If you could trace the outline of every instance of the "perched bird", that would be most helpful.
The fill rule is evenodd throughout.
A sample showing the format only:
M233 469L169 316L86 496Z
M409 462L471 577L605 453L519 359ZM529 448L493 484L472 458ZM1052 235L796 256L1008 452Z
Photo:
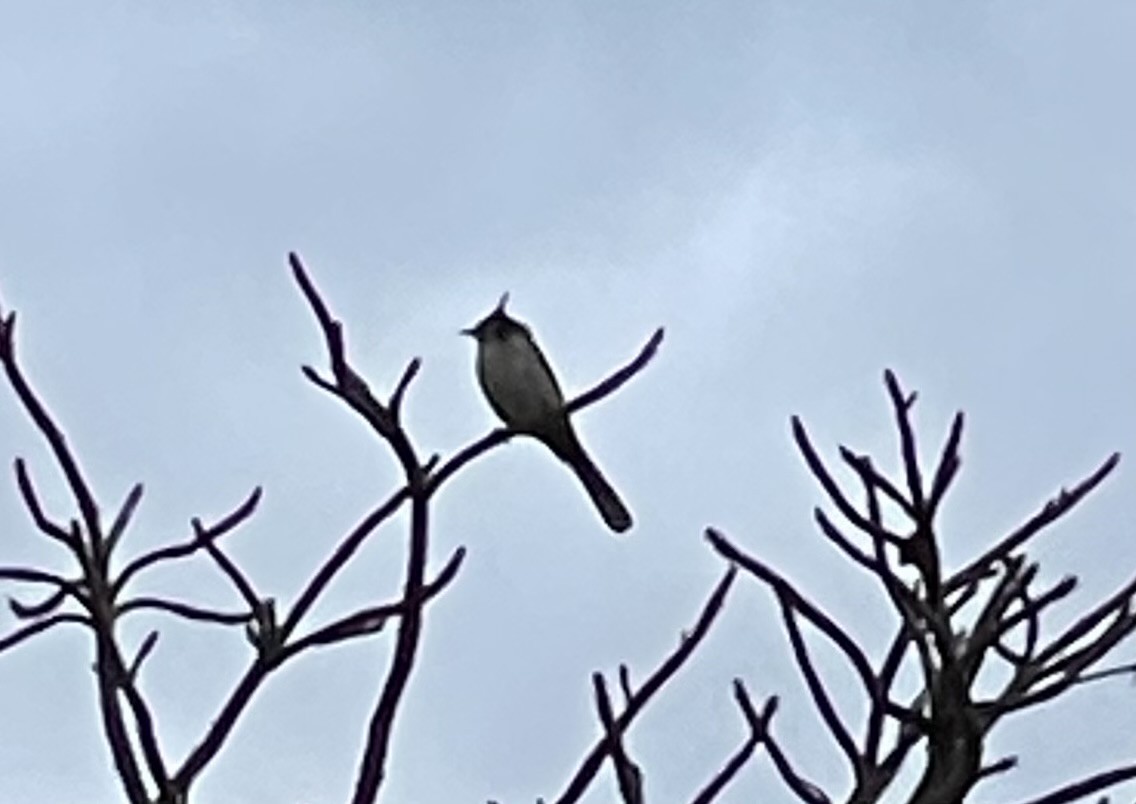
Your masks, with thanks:
M576 435L565 409L565 400L552 369L534 340L527 326L509 316L504 310L509 294L505 294L492 312L474 326L461 332L476 339L478 345L476 363L478 380L489 403L501 420L511 429L534 437L545 445L574 471L609 528L616 532L626 531L632 524L631 515L617 494L585 452Z

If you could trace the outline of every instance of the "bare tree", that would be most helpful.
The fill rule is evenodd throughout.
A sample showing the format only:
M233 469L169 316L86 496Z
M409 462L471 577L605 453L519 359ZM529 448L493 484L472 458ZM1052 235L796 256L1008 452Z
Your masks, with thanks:
M1048 501L1037 513L976 558L944 578L937 515L960 466L963 413L956 414L937 465L928 483L918 459L911 411L916 395L905 395L893 373L884 377L896 420L904 478L898 484L877 471L871 459L842 447L839 455L860 479L863 506L854 505L820 458L800 419L793 418L793 435L807 465L846 524L839 527L821 507L813 512L821 533L851 562L874 578L886 593L897 622L895 635L882 661L875 667L848 631L776 570L743 550L717 529L706 531L712 548L770 589L777 602L792 654L819 713L848 765L853 784L843 799L849 802L878 802L917 748L922 752L921 778L910 799L913 804L959 803L982 779L1013 769L1016 757L988 758L985 741L997 723L1090 682L1136 671L1132 664L1099 669L1100 663L1136 630L1136 577L1055 635L1045 636L1041 616L1072 592L1078 582L1072 575L1047 588L1036 589L1039 566L1029 560L1025 549L1053 523L1067 514L1115 469L1120 455L1112 454L1088 477ZM860 680L869 710L859 738L841 718L812 656L802 625L808 623L842 653ZM1136 776L1136 765L1127 765L1084 779L1033 800L1031 804L1074 801ZM796 772L770 735L764 741L783 780L800 800L814 804L835 800ZM1009 668L1009 679L997 694L984 699L974 688L981 671L998 662ZM895 682L907 663L916 664L923 689L909 701L896 701ZM907 524L902 530L885 525L884 506L892 506ZM747 707L747 722L753 723L752 709Z
M493 430L443 461L437 454L422 459L403 426L401 414L407 390L420 367L419 359L410 361L387 401L380 401L348 362L342 324L333 318L296 254L289 256L294 278L310 305L326 342L331 380L304 366L306 378L352 408L392 452L404 472L404 484L375 506L338 544L283 614L225 551L221 541L252 517L262 496L257 487L229 514L211 525L194 518L187 539L132 557L123 555L123 538L143 496L143 485L135 484L108 523L64 431L24 375L15 351L15 312L0 313L0 363L25 413L46 441L73 499L75 514L61 521L46 511L26 463L18 457L15 462L16 483L32 521L42 535L68 552L74 563L69 576L33 566L0 566L0 580L43 591L35 600L12 599L11 611L23 624L0 638L0 654L63 624L78 625L92 636L95 674L104 735L126 799L134 804L187 802L193 783L217 756L266 678L309 649L374 635L392 620L397 621L394 656L380 678L378 699L371 714L352 797L356 804L375 801L385 775L387 754L399 704L414 667L428 603L455 579L466 551L458 547L434 577L428 579L430 502L460 468L515 435L506 429ZM174 617L242 629L253 649L247 666L210 725L185 758L175 765L159 746L158 717L136 682L147 658L156 648L160 632L153 630L134 648L125 646L119 632L123 619L138 611L158 611ZM405 504L410 508L403 593L392 602L378 603L311 627L305 617L341 571L373 533ZM228 612L170 597L131 595L131 581L154 567L200 554L206 554L231 584L241 606ZM593 404L617 390L652 359L663 337L659 329L634 360L567 405L571 412Z
M377 698L367 726L352 795L353 804L374 803L381 790L398 709L414 669L429 604L457 577L466 551L458 547L430 578L430 505L447 481L466 465L517 434L503 427L490 431L447 458L420 455L401 418L407 393L422 364L410 360L389 396L381 400L349 363L343 326L332 314L298 257L290 254L291 272L315 317L327 350L329 377L305 365L305 377L354 411L395 458L403 474L401 484L351 528L282 613L225 551L222 541L252 517L262 496L259 487L216 523L192 519L188 538L135 556L124 555L124 537L144 493L137 483L108 521L55 418L27 380L15 354L15 313L0 314L0 362L23 410L46 441L70 492L75 511L62 519L46 512L27 464L17 457L14 478L37 531L69 554L73 570L63 574L32 566L0 566L0 579L41 594L12 601L10 610L22 624L0 638L0 654L63 624L77 625L92 637L96 683L104 736L126 799L133 804L188 802L193 784L215 759L268 676L310 649L376 635L394 621L394 649L388 666L376 670ZM841 448L841 457L859 476L864 502L857 508L835 481L796 418L792 431L808 466L846 524L840 527L819 507L814 513L821 532L844 556L882 585L896 617L895 636L878 666L843 627L783 576L716 529L707 529L707 541L730 565L676 648L636 685L626 664L619 667L616 701L603 674L592 675L599 735L554 801L558 804L580 801L609 761L620 798L628 804L645 802L645 772L633 759L625 738L640 713L691 659L719 616L740 569L773 591L795 661L815 704L851 770L850 802L876 802L895 781L901 768L922 749L922 777L910 800L915 804L962 801L979 780L1014 767L1014 757L991 760L985 755L985 739L1000 720L1095 680L1135 672L1133 665L1099 666L1136 628L1136 579L1055 635L1043 635L1042 614L1074 589L1075 578L1036 590L1037 564L1028 562L1025 547L1101 483L1117 464L1117 454L973 561L943 577L936 517L961 464L962 413L956 416L929 485L919 464L910 413L914 401L889 372L885 377L900 438L904 480L897 484L877 471L869 458ZM137 611L150 611L242 631L252 648L247 666L208 727L185 757L175 764L161 749L157 715L136 682L160 639L157 629L129 648L119 632L123 619ZM314 626L306 620L313 607L374 532L405 505L409 510L401 594ZM834 799L799 773L771 729L778 698L755 705L741 679L732 688L747 733L740 745L689 799L696 804L713 802L761 749L800 800L816 804ZM230 583L239 606L222 611L171 597L133 595L131 581L157 566L203 554ZM841 718L804 635L806 623L832 642L854 669L868 701L868 714L859 738ZM664 333L659 328L631 362L565 405L569 414L603 400L642 370L656 354ZM1083 779L1031 802L1049 804L1075 800L1136 776L1135 764ZM983 700L974 689L981 670L1000 661L1011 669L1010 680L997 695ZM896 700L896 682L905 667L918 671L923 691L907 701ZM889 505L908 523L901 532L885 524L884 508Z

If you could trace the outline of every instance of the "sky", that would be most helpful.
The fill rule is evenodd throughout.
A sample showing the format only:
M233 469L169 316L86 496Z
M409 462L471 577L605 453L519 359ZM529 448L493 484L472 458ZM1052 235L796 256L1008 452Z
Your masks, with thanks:
M320 335L287 270L286 253L297 250L346 330L351 359L377 390L388 391L411 356L424 361L407 401L406 423L421 451L449 454L496 425L473 377L473 344L456 335L511 292L510 312L530 323L569 394L583 390L634 355L657 325L668 331L657 360L620 392L575 417L582 438L637 517L628 538L611 539L571 476L535 444L515 441L468 466L436 501L431 568L463 544L469 555L454 585L430 607L420 659L398 719L384 801L529 802L556 794L598 734L589 675L627 662L640 679L675 645L725 567L701 537L710 524L782 571L878 653L894 626L885 598L814 531L810 511L822 498L792 446L787 420L799 413L826 457L846 443L894 471L897 452L881 378L886 367L921 394L916 415L925 455L933 457L955 409L967 411L963 472L943 512L943 560L958 567L1114 451L1136 455L1136 109L1130 101L1136 8L1125 2L798 3L206 2L191 4L48 1L0 4L0 303L19 312L18 348L27 373L57 415L107 511L139 480L147 493L123 548L137 553L187 536L190 517L219 518L258 484L266 490L258 515L227 543L259 588L287 605L341 536L400 481L395 462L359 420L300 376L301 364L325 365ZM740 676L756 696L781 695L774 731L805 773L839 799L849 781L794 668L771 595L742 576L706 644L627 737L654 801L688 800L746 736L729 687ZM311 654L268 683L195 794L205 804L345 801L392 635ZM86 635L58 629L0 657L0 802L121 800L98 724ZM1010 802L1133 758L1136 708L1131 685L1119 680L1004 724L990 751L1019 754L1021 768L977 788L975 802ZM124 626L135 645L154 626L163 634L141 680L175 764L195 743L249 659L242 633L139 615ZM1037 545L1043 581L1077 573L1083 585L1051 623L1068 622L1136 573L1136 504L1128 458L1102 489ZM313 624L398 593L404 539L401 518L378 533L313 614ZM54 515L71 517L66 490L33 428L10 393L0 394L0 444L5 462L24 455ZM35 533L10 482L0 484L0 564L67 568L63 554ZM237 601L202 559L155 572L137 587L225 608ZM756 757L722 800L791 801L764 756ZM825 660L844 712L860 713L852 677ZM587 801L618 800L606 770Z

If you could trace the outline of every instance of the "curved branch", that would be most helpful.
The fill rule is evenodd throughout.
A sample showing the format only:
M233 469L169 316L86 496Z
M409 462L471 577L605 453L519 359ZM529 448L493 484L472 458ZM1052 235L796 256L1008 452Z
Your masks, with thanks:
M46 616L62 605L68 597L68 593L64 588L59 588L37 603L26 604L13 597L9 597L9 607L16 617L23 619L28 619Z
M127 528L142 498L144 488L141 483L136 483L128 493L108 532L107 539L107 555L111 554Z
M922 481L914 432L911 422L910 411L916 399L915 393L905 396L894 373L889 369L884 372L885 384L895 410L897 428L900 434L902 458L905 470L912 509L916 512L922 513L926 511ZM923 524L916 516L918 524Z
M390 618L403 615L408 609L407 601L401 600L396 602L367 608L339 619L285 646L280 653L281 662L312 647L340 642L379 632ZM435 579L423 586L419 600L409 605L422 605L438 595L455 577L465 557L465 547L459 547Z
M1054 522L1066 514L1099 485L1119 465L1120 453L1114 452L1091 474L1068 490L1063 489L1054 497L1048 500L1040 511L1000 541L995 546L954 574L944 585L944 594L966 586L976 574L981 574L991 565L1009 555Z
M92 493L67 442L66 437L24 377L16 358L14 333L16 314L12 310L0 323L0 359L11 385L21 402L25 410L47 442L65 478L80 512L96 555L102 552L102 536L98 508Z
M823 683L810 655L802 632L796 620L793 602L785 593L778 591L778 596L782 611L783 622L787 631L795 658L805 680L810 693L827 727L849 762L857 788L864 780L865 765L847 728L841 720L829 694ZM878 683L872 686L878 689Z
M664 338L665 331L663 327L658 327L634 359L594 386L566 403L565 411L570 415L576 411L596 403L617 390L643 369L655 356Z
M812 444L802 421L796 416L792 416L791 423L794 439L810 470L842 515L858 529L897 548L903 545L904 540L898 535L864 517L851 503L841 490L825 466Z
M160 562L187 557L206 547L206 542L211 542L226 535L234 530L254 513L262 496L262 489L258 485L238 507L211 526L201 529L199 520L193 520L194 535L187 541L155 549L136 558L127 564L119 574L113 585L113 591L116 596L123 590L134 575Z
M761 562L737 548L723 535L713 528L706 528L706 537L716 551L726 559L739 565L771 588L777 596L782 596L811 623L829 638L851 662L867 692L873 700L878 698L878 682L864 653L850 636L827 615L796 591L786 579Z
M623 732L617 724L603 675L596 671L592 677L597 710L607 741L607 752L611 759L616 775L621 797L625 804L644 804L642 770L630 759L623 744Z
M705 637L722 608L726 596L736 577L737 569L732 564L708 599L693 629L685 635L678 648L668 656L629 699L622 713L616 718L615 723L621 733L626 731L639 713L651 699L684 664ZM561 795L555 799L555 804L568 804L579 801L595 776L608 752L608 740L605 734L591 749Z
M287 615L281 628L281 636L286 640L291 635L326 587L373 531L388 518L396 512L403 502L409 498L409 489L402 487L383 503L371 511L341 542L308 583Z
M1083 798L1112 786L1131 779L1136 779L1136 765L1127 765L1099 773L1058 789L1047 794L1030 800L1023 804L1066 804Z
M775 696L769 697L760 715L751 701L743 683L739 678L734 680L735 697L752 732L765 746L781 778L794 794L807 804L829 804L830 799L818 786L806 780L793 769L786 755L769 730L770 723L779 706L779 699Z
M230 581L249 608L250 612L255 612L261 604L260 600L247 577L221 549L210 536L199 520L195 518L191 523L196 536L202 543L212 559Z
M250 612L225 612L199 607L178 601L154 597L138 597L127 601L118 607L118 614L124 615L134 612L148 610L164 611L192 621L207 622L224 625L240 625L250 622L254 615Z
M38 529L47 536L63 544L76 552L81 550L81 544L71 533L57 523L51 521L45 514L24 460L17 457L13 464L18 488L24 503Z
M497 428L461 449L431 474L427 480L428 491L431 495L438 490L442 484L464 466L491 449L507 441L515 435L514 431L504 428Z
M81 615L68 613L61 613L43 619L23 627L6 636L0 638L0 653L14 647L27 639L61 624L74 623L92 627L92 622L86 617Z
M421 358L415 357L409 362L399 380L390 400L390 410L396 424L400 423L403 400L410 384L421 368Z

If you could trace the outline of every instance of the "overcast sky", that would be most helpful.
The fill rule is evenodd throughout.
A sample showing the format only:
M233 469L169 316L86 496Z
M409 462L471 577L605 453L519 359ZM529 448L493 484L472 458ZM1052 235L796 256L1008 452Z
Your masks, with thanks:
M421 450L450 453L496 423L473 380L473 346L456 335L511 290L511 312L530 322L569 392L582 390L634 354L658 324L668 328L659 358L627 388L576 418L582 437L637 517L628 539L611 539L568 473L537 446L514 442L467 467L436 503L432 568L460 543L470 551L457 583L430 608L420 660L397 724L385 801L528 802L555 795L597 734L588 676L627 661L641 679L689 627L723 567L701 539L709 523L778 567L878 651L893 627L885 599L813 531L810 508L821 499L789 442L788 416L799 412L828 456L843 442L897 466L880 373L889 366L921 394L917 420L930 456L957 407L969 413L963 471L943 520L944 559L956 567L1115 450L1136 456L1136 106L1136 8L1130 2L739 3L45 2L0 5L0 301L20 312L19 344L26 371L59 416L108 510L140 479L148 492L125 548L137 552L186 536L190 516L218 517L263 483L263 509L228 545L262 590L287 604L343 533L399 481L394 461L360 421L300 377L299 365L324 362L321 340L285 266L286 252L299 251L346 328L352 359L385 392L412 355L425 361L408 401L408 424ZM700 654L630 733L652 801L686 801L745 736L729 683L742 676L755 695L782 694L775 730L802 769L839 799L848 780L791 663L773 599L744 577ZM345 801L352 780L390 635L309 656L268 684L196 793L204 804ZM0 803L121 800L97 719L88 638L60 629L0 657ZM1021 769L978 788L976 802L1007 802L1133 758L1136 698L1123 680L1005 725L991 751L1020 753ZM160 624L163 637L143 676L174 764L195 744L249 658L242 634L139 618L126 629L133 640ZM1078 572L1085 584L1066 606L1065 621L1136 573L1136 498L1125 463L1100 492L1038 545L1045 581ZM311 622L398 594L404 534L396 525L377 535ZM56 517L72 515L53 464L10 393L0 396L0 458L27 457ZM67 567L59 550L35 534L9 481L0 485L0 563ZM202 560L157 573L139 586L231 608L232 592ZM724 800L790 801L764 756L756 757ZM849 676L830 665L849 717L862 710ZM605 775L588 801L615 801L615 785Z

